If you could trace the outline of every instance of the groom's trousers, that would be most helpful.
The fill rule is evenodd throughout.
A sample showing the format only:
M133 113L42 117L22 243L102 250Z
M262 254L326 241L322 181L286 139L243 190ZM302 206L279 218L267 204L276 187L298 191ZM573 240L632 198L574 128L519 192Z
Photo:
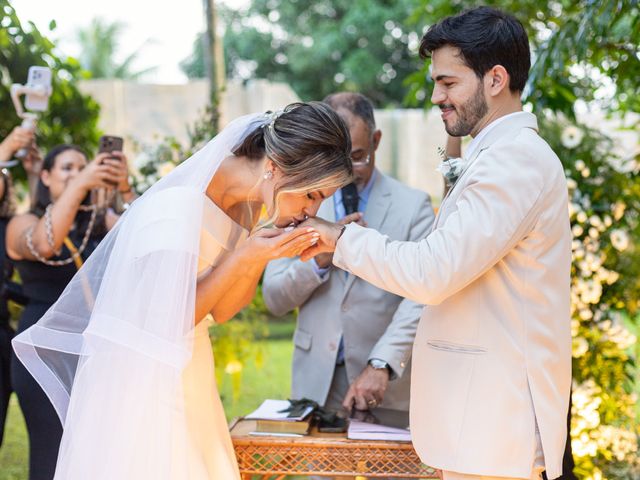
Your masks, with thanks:
M443 471L443 480L542 480L542 473L544 470L544 457L539 433L536 426L536 449L534 462L530 478L528 479L488 476L480 475L465 474L449 471Z
M465 474L461 474L454 472L443 471L443 480L525 480L505 477L483 476L471 475ZM542 478L541 475L542 470L537 469L539 470L532 472L531 480L539 480Z

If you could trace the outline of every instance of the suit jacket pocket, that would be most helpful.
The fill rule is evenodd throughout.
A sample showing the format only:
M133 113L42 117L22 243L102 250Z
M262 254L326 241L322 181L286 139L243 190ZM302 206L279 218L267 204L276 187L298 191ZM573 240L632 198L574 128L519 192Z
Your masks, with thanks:
M311 347L312 339L312 335L300 329L296 329L293 338L294 345L299 348L303 350L309 350Z
M446 341L438 340L427 340L427 344L430 348L438 350L456 353L471 354L483 354L487 353L487 349L483 347L475 345L460 344Z

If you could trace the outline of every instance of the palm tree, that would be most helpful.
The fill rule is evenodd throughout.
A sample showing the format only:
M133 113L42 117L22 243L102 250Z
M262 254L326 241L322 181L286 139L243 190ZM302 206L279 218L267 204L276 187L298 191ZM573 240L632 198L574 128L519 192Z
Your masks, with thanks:
M148 44L148 40L130 54L121 62L116 62L114 57L119 47L119 38L124 30L124 25L119 22L107 22L98 18L94 18L88 27L78 30L76 38L83 49L79 59L82 67L91 73L92 78L107 78L136 79L156 69L156 67L151 67L139 70L133 71L132 66L144 46Z

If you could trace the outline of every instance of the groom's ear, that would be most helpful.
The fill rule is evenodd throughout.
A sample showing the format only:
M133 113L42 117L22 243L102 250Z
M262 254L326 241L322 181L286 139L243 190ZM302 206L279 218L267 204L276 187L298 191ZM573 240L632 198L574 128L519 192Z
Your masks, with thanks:
M506 69L501 65L494 65L485 75L485 84L488 89L489 96L498 96L502 92L509 89L510 78Z

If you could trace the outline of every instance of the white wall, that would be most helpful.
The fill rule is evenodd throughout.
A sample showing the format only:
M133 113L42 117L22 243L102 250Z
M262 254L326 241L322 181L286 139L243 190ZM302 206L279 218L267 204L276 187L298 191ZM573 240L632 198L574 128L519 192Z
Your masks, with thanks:
M187 128L199 119L208 101L208 80L198 80L182 85L162 85L142 84L117 80L92 80L82 82L80 88L95 98L102 107L99 125L105 133L124 136L127 140L125 149L130 156L136 155L132 148L133 140L151 145L166 136L173 136L183 143L188 142ZM445 147L446 135L438 109L427 112L420 109L399 109L395 110L376 110L375 115L378 126L383 132L381 144L376 156L379 168L412 186L427 191L438 205L443 188L442 177L435 169L441 160L437 152L439 146ZM253 80L246 83L228 82L221 98L221 127L240 115L278 109L299 99L288 85L260 80ZM616 147L630 155L634 152L639 154L637 132L617 132L618 124L605 118L604 114L591 112L581 115L581 120L616 137Z
M118 80L91 80L81 82L80 87L83 92L92 96L101 106L99 126L105 133L122 136L126 139L124 148L131 157L135 155L133 148L134 141L151 144L166 136L172 136L184 143L188 141L187 127L193 124L201 115L208 101L208 80L197 80L184 85L154 85ZM438 163L437 146L444 145L445 133L437 112L427 114L421 109L406 110L376 110L376 119L383 135L377 158L380 169L395 176L412 186L426 190L436 199L440 197L442 186L441 176L434 170ZM221 98L221 127L232 119L245 114L278 109L299 99L288 85L271 83L265 80L253 80L245 84L231 82L227 84Z

